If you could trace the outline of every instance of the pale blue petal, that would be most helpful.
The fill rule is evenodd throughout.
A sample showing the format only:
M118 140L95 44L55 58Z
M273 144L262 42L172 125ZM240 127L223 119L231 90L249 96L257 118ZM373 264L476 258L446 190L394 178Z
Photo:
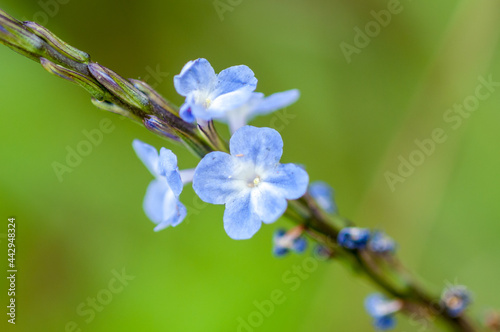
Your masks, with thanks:
M235 156L242 161L251 162L259 169L265 170L266 169L273 168L278 164L283 152L283 142L281 136L276 130L268 128L259 128L251 126L244 126L235 132L230 141L230 147L231 155Z
M258 104L256 106L251 113L251 115L262 115L267 114L286 107L296 102L300 96L299 90L295 89L273 94L265 98Z
M214 99L218 96L224 94L238 90L243 88L252 91L254 91L257 85L257 80L252 70L248 67L244 65L239 65L228 68L220 72L218 76L218 82L216 87L211 97Z
M328 213L333 213L337 212L337 208L336 204L334 200L334 194L333 190L327 183L320 181L316 181L309 186L309 192L314 199L321 208Z
M247 89L240 89L235 91L224 94L217 97L213 100L207 110L211 118L218 119L226 116L227 112L239 107L246 103L252 95L252 91Z
M187 214L187 211L184 205L179 201L177 201L177 204L175 213L170 216L170 218L157 225L154 229L156 232L161 230L169 226L175 227L183 221Z
M258 215L253 212L250 196L250 192L242 194L227 202L223 219L224 221L224 228L227 234L233 239L237 240L250 238L261 228L261 221Z
M175 216L172 220L171 225L174 227L181 223L183 221L187 214L187 210L185 206L179 201L177 203L177 212Z
M132 144L134 149L136 153L139 158L153 175L153 176L157 177L159 175L158 162L158 153L156 149L152 146L141 141L137 139L135 139Z
M211 91L217 85L217 76L209 62L205 59L201 58L187 63L183 68L180 74L174 77L174 85L178 93L183 96L186 96L192 92L197 90L202 91Z
M250 115L253 110L261 101L264 97L264 93L257 93L253 92L248 100L242 105L234 109L227 112L223 118L217 119L220 121L229 124L230 130L232 134L242 127L246 125L250 119Z
M234 195L241 191L241 180L233 179L234 171L238 167L237 160L229 154L217 151L207 154L200 162L196 168L193 179L193 188L197 195L205 202L213 204L224 204Z
M191 123L195 121L195 117L192 113L190 104L186 103L184 103L180 108L179 113L180 117L185 121Z
M281 195L287 199L298 199L306 193L309 180L309 177L306 171L294 164L281 164L274 169L270 170L261 176L261 181L273 186L274 190L278 191Z
M264 223L273 223L283 215L287 208L287 202L279 190L275 190L275 188L265 183L261 183L257 188L253 188L251 195L251 205L254 211L260 218Z
M214 116L214 114L208 110L205 106L197 103L193 103L192 105L191 103L191 111L193 115L196 119L200 120L211 121Z
M178 170L177 163L177 157L172 151L162 147L160 151L159 160L159 169L160 175L165 176L168 184L171 189L177 198L182 191L183 185L180 174Z
M165 219L165 208L171 207L170 200L166 201L167 193L169 190L168 184L164 178L156 179L151 182L148 187L144 198L143 207L146 214L150 220L157 224L162 223ZM165 206L165 202L168 206Z

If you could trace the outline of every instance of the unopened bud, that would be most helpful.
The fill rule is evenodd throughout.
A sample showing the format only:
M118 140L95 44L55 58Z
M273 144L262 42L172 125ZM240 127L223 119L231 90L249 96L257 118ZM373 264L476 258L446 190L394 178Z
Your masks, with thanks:
M37 54L40 50L43 44L43 40L36 36L25 28L23 27L22 23L12 18L2 11L0 14L0 40L18 50L20 50L24 53L22 54L29 53Z
M91 73L97 81L98 81L115 95L127 103L149 113L149 107L150 105L149 100L144 94L125 79L109 69L102 66L96 63L90 63L88 67Z
M51 46L57 50L64 55L73 60L83 63L87 64L90 60L90 56L86 53L75 48L69 45L62 40L44 27L34 22L28 21L24 22L24 26L32 30L34 34L40 37L44 40Z
M161 122L157 117L153 116L148 116L144 118L143 122L147 129L159 135L173 139L177 141L181 141L180 140L175 134L175 130L167 125Z
M89 78L75 71L71 70L59 65L55 64L48 60L44 58L40 58L40 62L44 68L50 73L79 85L89 92L93 97L99 100L103 100L105 93L100 87Z
M149 99L163 108L169 112L177 115L178 111L176 107L155 91L150 85L145 82L138 80L132 79L128 80L139 90L143 93L148 96Z

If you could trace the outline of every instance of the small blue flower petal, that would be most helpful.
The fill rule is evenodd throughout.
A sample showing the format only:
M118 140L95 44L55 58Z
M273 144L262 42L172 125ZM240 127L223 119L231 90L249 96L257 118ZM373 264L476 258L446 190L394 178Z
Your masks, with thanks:
M174 227L181 223L186 216L187 214L187 210L185 206L179 201L177 201L177 209L176 214L171 220L171 226Z
M309 192L316 202L325 212L330 213L337 213L337 206L334 200L334 192L332 188L326 183L322 181L317 181L310 184L309 188Z
M270 184L286 198L291 200L300 198L306 193L309 179L309 177L306 171L300 167L294 164L280 164L278 167L262 176L262 180Z
M182 69L180 74L174 77L174 85L177 92L182 96L186 96L194 91L201 90L211 90L217 85L217 77L213 68L206 59L201 58L196 60L188 62Z
M257 83L257 79L256 79L253 71L248 67L244 65L239 65L230 67L224 70L219 73L218 78L219 82L212 95L213 97L217 97L221 95L225 94L241 89L252 91L256 89Z
M276 242L286 234L286 230L282 228L278 229L273 233L273 242Z
M182 119L187 122L191 123L195 121L195 117L192 112L190 104L186 103L180 107L179 114Z
M367 229L353 227L349 227L341 230L338 235L337 240L340 245L348 249L361 249L365 248L370 237L370 231Z
M255 212L260 218L264 223L273 223L283 215L287 208L287 201L273 186L266 183L262 183L259 190L252 191L251 196L251 203L253 208Z
M159 175L158 162L158 153L156 149L150 145L143 142L137 139L135 139L132 144L134 149L136 153L139 158L148 169L151 173L155 177Z
M307 240L303 237L302 236L297 238L293 241L292 250L293 250L297 253L303 253L307 248Z
M465 286L453 286L444 290L442 295L441 300L443 304L450 316L455 317L460 316L463 312L470 304L472 300L469 292Z
M288 106L293 103L299 98L300 94L298 90L297 89L276 93L265 98L264 93L252 93L246 102L240 106L225 112L224 116L218 119L219 121L226 122L229 124L231 132L233 133L237 130L245 125L256 116L260 115L264 115Z
M400 301L396 300L389 300L381 294L376 293L369 296L365 299L365 308L369 315L374 319L373 323L376 328L380 330L385 330L392 329L395 325L395 321L394 314L401 309L402 306Z
M233 177L234 173L238 166L235 159L232 156L222 152L216 152L208 153L200 162L196 168L193 179L193 188L197 195L205 202L213 204L225 204L238 190L241 180Z
M149 219L153 221L156 225L164 224L163 228L169 225L177 212L177 199L164 178L156 179L151 182L147 189L143 204L144 210Z
M198 115L211 119L216 119L223 118L229 110L239 107L247 101L251 96L253 90L247 89L241 89L236 91L226 93L214 99L210 104L209 108L205 110L199 109L194 113L198 118Z
M278 258L282 258L283 257L289 253L289 249L282 247L277 246L273 246L273 255Z
M247 192L242 195L238 196L226 203L225 213L223 219L225 232L233 239L238 240L251 238L261 227L261 221L257 214L253 212L250 200L250 192Z
M381 330L390 330L394 328L396 324L396 320L394 316L390 315L386 316L380 317L374 319L373 324L376 329Z
M387 312L384 307L386 302L387 302L387 298L381 294L377 293L368 296L365 300L364 305L366 310L370 316L375 317L381 317L391 313L392 312Z
M275 93L265 98L259 103L256 106L250 114L251 117L258 115L264 115L286 107L296 102L300 96L299 90L294 89L286 91Z
M288 253L292 250L297 253L302 253L306 250L307 246L307 240L303 236L299 236L295 238L292 237L299 234L291 234L287 233L284 229L279 229L274 232L273 239L273 254L278 257L282 257Z
M237 131L230 139L230 147L231 155L238 157L243 162L252 163L256 168L267 169L277 166L282 155L283 151L283 142L281 136L276 130L268 128L259 128L251 126L244 126Z
M396 244L394 240L388 236L383 232L379 231L376 231L371 237L368 243L368 248L372 251L378 253L387 253L394 252L396 248Z
M177 163L177 158L173 152L165 148L161 148L159 158L159 171L160 175L165 176L168 184L170 188L173 192L176 197L178 197L182 191L183 185L180 174L178 170Z

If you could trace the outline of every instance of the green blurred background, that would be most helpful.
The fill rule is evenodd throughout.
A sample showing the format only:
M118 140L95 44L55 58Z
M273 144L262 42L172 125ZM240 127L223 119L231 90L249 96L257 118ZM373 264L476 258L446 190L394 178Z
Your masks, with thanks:
M364 28L373 18L370 12L386 9L389 1L321 0L220 0L232 9L219 15L212 1L43 0L39 1L2 0L0 7L19 19L36 19L72 45L87 52L98 62L127 77L143 78L176 104L183 102L173 88L172 79L187 61L205 56L218 71L235 64L248 64L259 80L258 90L267 94L293 88L301 89L301 100L286 111L294 118L260 118L253 123L260 126L274 125L280 129L286 146L283 161L305 163L312 180L324 179L334 186L341 213L361 225L385 229L399 241L401 256L436 294L448 283L468 284L476 301L470 312L482 318L489 308L500 307L499 288L500 170L500 91L495 91L455 130L442 118L445 111L474 93L480 75L500 81L500 2L492 0L401 1L402 11L347 63L339 45L343 42L354 44L355 27ZM181 196L191 212L182 225L156 233L141 209L142 199L151 176L132 151L131 142L135 137L155 146L174 149L182 169L196 166L196 159L180 147L160 139L135 124L94 108L84 90L46 73L41 66L1 46L0 51L0 138L0 190L2 267L6 268L6 219L11 215L17 218L17 325L7 326L4 310L7 302L5 277L0 281L2 316L0 326L19 331L68 331L72 321L83 331L238 331L238 318L247 319L256 309L254 302L269 301L272 290L281 290L286 298L254 331L371 331L370 320L362 307L364 297L374 288L337 263L320 263L294 291L283 279L295 265L301 266L308 254L277 260L271 256L271 236L276 227L291 225L285 220L263 227L251 241L233 241L223 231L221 206L203 206L188 186ZM434 128L442 128L449 138L392 192L383 174L397 171L400 155L406 158L417 148L414 141L429 138ZM103 118L111 119L116 128L60 182L51 165L53 161L64 163L68 147L75 148L85 137L81 131L96 129ZM123 269L134 278L91 318L76 311L89 297L104 296L115 274ZM401 316L396 331L418 331L423 327ZM162 74L159 79L150 74L158 69Z

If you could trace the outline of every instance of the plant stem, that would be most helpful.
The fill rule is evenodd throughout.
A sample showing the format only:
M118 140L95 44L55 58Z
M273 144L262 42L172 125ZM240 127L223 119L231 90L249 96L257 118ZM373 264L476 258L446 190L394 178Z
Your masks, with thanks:
M178 110L145 83L137 80L126 80L110 70L91 61L88 55L64 43L49 31L32 22L19 22L0 9L0 43L33 60L41 63L50 72L82 86L93 95L96 105L102 104L104 110L117 110L121 114L139 122L154 118L165 130L151 130L162 138L180 140L196 155L201 158L211 151L229 151L227 144L219 135L211 122L198 127L182 120L178 115ZM326 247L333 253L348 257L350 263L367 278L388 294L407 303L405 313L419 314L419 310L410 308L423 308L425 312L440 318L456 331L470 332L476 331L465 316L452 317L441 306L436 310L439 299L417 285L412 276L404 270L396 259L386 260L383 266L367 252L343 249L337 243L337 237L340 230L347 225L347 221L327 215L317 205L310 195L306 194L301 199L289 202L289 206L285 214L289 219L303 227L313 240ZM388 277L382 272L387 270L404 282L402 286Z

